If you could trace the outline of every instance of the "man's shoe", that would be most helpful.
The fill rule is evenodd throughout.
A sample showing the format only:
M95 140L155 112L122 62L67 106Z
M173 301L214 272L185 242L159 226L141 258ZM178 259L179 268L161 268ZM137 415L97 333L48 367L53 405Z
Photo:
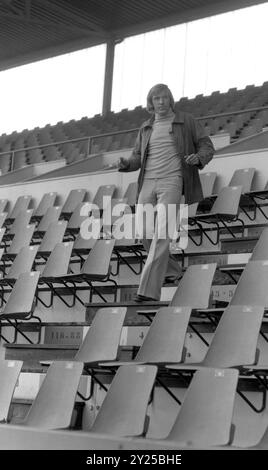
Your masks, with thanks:
M183 275L184 274L180 274L177 276L166 276L164 282L166 284L174 284L178 282L182 279Z
M148 301L158 301L157 299L145 296L138 294L135 295L133 300L138 303L140 303Z

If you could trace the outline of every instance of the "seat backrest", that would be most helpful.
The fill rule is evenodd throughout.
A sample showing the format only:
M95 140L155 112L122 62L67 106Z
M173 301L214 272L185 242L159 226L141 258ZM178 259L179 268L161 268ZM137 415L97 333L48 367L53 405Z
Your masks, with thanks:
M4 235L6 231L6 230L5 226L4 228L1 228L0 231L0 242L1 244Z
M117 356L119 343L122 329L126 313L126 307L112 307L110 308L100 308L97 312L87 333L75 357L75 361L81 361L85 363L91 363L116 360Z
M3 225L8 214L6 213L8 212L4 212L0 213L0 227L1 229Z
M82 222L89 216L91 209L92 204L89 202L82 202L77 205L72 214L68 222L67 228L70 229L74 228L76 229L80 227Z
M11 226L9 232L11 234L15 234L17 231L25 229L24 228L24 226L29 224L32 216L33 210L34 209L27 209L19 212Z
M249 305L253 306L255 305L259 306L260 305L265 307L268 306L268 260L264 261L249 261L245 267L243 272L241 275L230 302L231 305Z
M46 232L50 224L51 223L57 221L58 221L62 208L62 206L51 206L53 207L49 207L43 216L41 220L36 229L38 231Z
M39 203L34 213L34 216L42 217L47 211L50 207L53 207L57 196L57 193L55 192L48 192L50 193L45 193Z
M68 428L70 426L75 399L83 369L83 363L79 362L58 361L52 363L49 368L42 384L34 401L33 402L25 419L22 425L27 426L48 429Z
M6 209L8 202L8 200L6 199L0 199L0 213L3 213Z
M3 312L4 315L10 315L13 319L16 315L16 318L23 318L27 317L32 310L36 288L37 286L40 273L36 271L21 273L18 278L4 307Z
M234 171L233 175L229 183L229 186L242 186L242 194L245 193L250 192L254 175L256 170L255 168L241 168L243 169L238 169Z
M104 209L109 202L109 200L113 197L116 187L115 185L100 185L93 199L93 202L99 209L100 210Z
M0 386L0 421L7 421L8 413L13 395L17 382L23 363L23 361L0 359L0 375L1 379Z
M115 241L116 240L97 240L90 252L82 267L81 272L82 274L95 275L99 275L103 276L108 275L109 271L110 263Z
M258 306L234 306L230 305L224 312L217 327L206 355L202 364L208 367L222 367L220 368L235 367L245 365L253 365L256 361L256 353L258 337L264 313L264 307Z
M70 191L64 204L62 209L62 213L72 213L77 205L83 201L87 192L86 189L78 188L80 189L75 189Z
M191 313L191 307L164 307L159 310L155 316L142 344L136 356L135 361L149 363L164 363L181 362L186 332Z
M81 223L80 231L75 240L74 245L74 250L89 250L93 247L96 242L100 237L100 233L102 228L102 219L96 219L93 217L88 218L90 219L86 219Z
M51 222L42 240L38 250L40 252L51 252L57 243L58 243L62 242L65 231L67 227L67 221L63 220L62 220Z
M219 214L227 214L231 216L236 216L239 212L239 204L242 191L242 186L227 186L222 188L219 193L212 207L211 212Z
M215 193L213 193L214 185L217 177L217 173L215 172L207 172L203 173L200 173L200 178L202 189L204 199L205 198L210 196Z
M239 374L237 369L205 368L196 372L189 386L175 422L166 440L176 442L179 444L188 444L204 446L225 445L229 443L235 395Z
M211 287L217 265L215 262L210 264L196 265L192 265L187 268L179 284L171 301L170 306L191 306L191 308L206 308L209 306L209 302Z
M62 242L56 244L52 251L47 261L42 273L42 277L50 277L62 276L67 274L71 255L73 247L73 242Z
M17 279L20 274L31 271L34 260L37 252L38 247L37 245L33 245L31 246L26 246L22 248L21 249L17 255L8 272L7 277L13 279Z
M140 436L144 431L144 425L148 403L157 372L157 367L152 365L124 365L119 368L114 378L102 404L97 416L90 431L98 433L103 433L121 437L126 436Z
M133 182L129 184L125 192L123 197L126 198L127 204L131 207L135 206L136 202L137 192L137 186L138 188L137 182Z
M19 213L20 212L23 210L29 209L28 208L31 201L32 197L31 195L26 195L24 196L19 196L16 201L14 206L9 216L10 219L15 219Z
M15 235L11 243L9 248L7 249L7 253L10 254L17 254L24 246L28 246L30 244L35 228L35 224L31 224L24 227L23 230L18 231Z
M116 220L113 226L112 231L112 235L115 240L115 246L130 246L135 244L135 214L125 214Z

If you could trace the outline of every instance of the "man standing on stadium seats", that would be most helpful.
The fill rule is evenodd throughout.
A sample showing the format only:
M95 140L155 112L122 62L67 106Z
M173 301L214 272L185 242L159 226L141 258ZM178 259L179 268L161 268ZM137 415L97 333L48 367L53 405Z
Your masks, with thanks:
M140 168L138 183L138 203L136 213L138 224L142 216L142 208L146 204L151 204L158 209L162 205L167 209L169 205L175 205L178 210L182 194L185 198L185 204L190 204L202 200L203 196L198 170L203 168L213 157L214 148L210 138L205 135L201 127L190 114L175 110L175 105L173 96L167 85L157 83L149 92L147 96L147 109L152 115L150 119L143 123L139 131L131 157L127 159L122 156L118 161L118 169L125 172L134 171ZM161 223L158 210L153 236L148 238L143 232L143 243L148 254L146 262L141 275L139 288L135 300L139 302L150 300L160 300L162 283L177 281L181 276L181 268L175 259L169 252L170 239L165 229L166 237L158 237L159 231L155 228Z

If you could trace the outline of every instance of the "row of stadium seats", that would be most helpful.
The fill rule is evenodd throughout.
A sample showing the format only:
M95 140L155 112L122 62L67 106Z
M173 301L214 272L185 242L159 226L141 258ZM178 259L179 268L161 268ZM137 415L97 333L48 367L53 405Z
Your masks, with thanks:
M92 118L84 117L77 121L73 120L66 123L60 122L55 125L48 125L43 128L36 128L32 130L25 130L19 133L15 132L9 135L4 134L0 135L0 152L8 152L0 158L0 168L3 174L10 171L12 152L16 153L13 169L19 169L26 165L65 158L67 163L72 163L79 160L92 153L112 151L125 148L131 148L134 144L137 133L135 129L139 128L142 122L147 119L149 115L145 108L139 106L132 110L123 110L117 114L112 112L107 116L96 115ZM207 134L212 135L222 132L229 132L232 141L239 137L246 137L261 131L268 126L268 109L257 110L268 105L267 94L268 86L266 82L261 86L248 86L243 90L231 89L225 93L215 92L208 96L199 95L193 99L183 98L176 103L176 108L190 112L196 117L204 118L200 121L204 127ZM101 135L90 143L87 137ZM248 109L254 109L251 111L240 113L238 112ZM222 113L222 116L208 117ZM135 130L131 132L123 132L131 129ZM50 146L38 148L44 145Z

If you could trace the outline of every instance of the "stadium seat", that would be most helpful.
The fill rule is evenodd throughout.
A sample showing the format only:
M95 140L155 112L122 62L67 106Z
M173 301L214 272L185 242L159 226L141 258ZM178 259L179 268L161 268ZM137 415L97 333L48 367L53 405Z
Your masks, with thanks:
M60 221L55 221L50 224L42 239L38 249L37 257L41 257L47 259L56 244L62 242L67 225L68 222L65 220L58 220Z
M205 368L196 372L188 388L183 402L173 426L166 440L175 443L179 446L196 446L205 447L225 445L229 443L231 438L233 413L235 396L238 380L238 371L234 369L210 368Z
M27 415L21 424L23 426L46 429L56 429L67 428L70 426L74 407L75 399L83 369L83 362L57 361L50 365L40 388L33 402Z
M13 287L10 295L0 315L0 324L3 328L3 321L5 321L15 329L15 333L13 342L16 342L17 334L20 333L28 342L33 343L28 336L19 328L20 324L19 320L27 321L34 318L38 320L39 324L39 329L38 342L40 342L41 329L40 326L40 319L33 315L34 305L34 298L40 272L31 271L20 274ZM10 343L0 331L0 335L6 342Z
M50 192L43 194L43 195L35 211L34 211L32 219L39 222L45 214L49 208L53 207L57 196L57 192Z
M192 235L190 231L188 233L189 238L193 241L194 244L198 246L202 245L204 236L208 239L210 243L216 246L220 240L220 234L222 230L228 231L234 238L236 238L234 230L228 224L231 222L240 222L242 230L244 234L244 224L243 220L239 218L239 205L241 196L242 186L228 186L221 189L214 203L210 212L202 214L196 214L193 218L189 219L189 223L192 227L197 226L201 238L197 241ZM215 240L211 237L206 229L202 224L214 225L216 232Z
M20 212L24 210L28 209L32 199L32 196L30 195L27 195L23 196L19 196L16 201L12 210L8 217L7 216L6 222L11 223L12 223L19 213Z
M13 396L15 388L17 384L18 378L22 368L23 362L21 361L12 361L1 359L0 362L0 375L1 379L0 388L0 423L8 422L8 417L10 406Z
M89 431L95 433L107 434L115 436L130 436L128 437L142 436L145 430L146 422L146 415L148 404L154 383L157 371L157 367L152 365L126 365L120 367L116 373L93 424Z
M65 218L69 219L71 215L79 203L83 202L85 198L86 194L86 189L82 189L81 188L77 189L71 190L63 206L61 216Z
M34 234L34 238L40 238L42 239L45 233L48 229L50 224L53 222L57 222L59 219L62 208L62 206L52 206L47 209L47 210L41 219L35 230Z
M53 283L58 284L63 284L67 289L68 293L73 295L73 301L70 305L56 289L53 289L54 294L58 296L66 306L70 308L74 306L76 300L84 306L85 302L77 295L77 290L79 290L79 284L87 283L90 291L90 301L91 301L93 293L98 295L105 303L106 301L100 292L99 287L93 284L94 281L103 282L110 282L113 284L115 291L115 297L116 299L117 288L117 284L115 280L111 279L110 274L110 265L112 253L114 245L114 240L98 240L94 245L78 274L72 273L58 276L54 276ZM48 282L52 285L52 279Z
M129 364L148 364L163 365L172 362L180 362L183 358L185 337L192 309L190 307L162 307L156 314L152 322L140 348L136 356L131 362L127 362ZM99 365L106 367L118 367L127 363L122 361L110 362L110 361Z

